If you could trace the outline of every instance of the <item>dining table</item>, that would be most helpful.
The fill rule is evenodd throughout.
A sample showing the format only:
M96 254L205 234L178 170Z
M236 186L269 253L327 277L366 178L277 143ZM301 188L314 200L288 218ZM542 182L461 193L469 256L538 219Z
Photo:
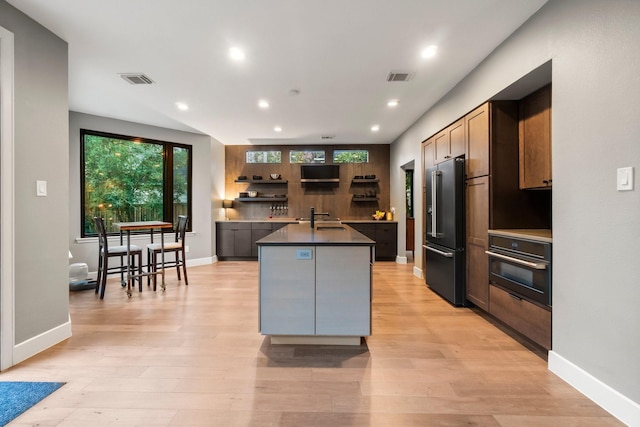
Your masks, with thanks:
M114 222L113 226L117 228L120 232L122 238L122 233L126 231L127 263L127 278L126 280L127 294L130 299L132 295L131 286L132 280L136 278L142 281L142 277L161 274L161 287L163 292L166 290L164 265L165 261L164 254L164 231L173 228L172 222L156 221L135 221L133 222ZM159 269L155 268L139 274L134 274L130 262L131 232L149 232L151 243L153 243L153 234L156 229L160 229L161 259L162 267Z

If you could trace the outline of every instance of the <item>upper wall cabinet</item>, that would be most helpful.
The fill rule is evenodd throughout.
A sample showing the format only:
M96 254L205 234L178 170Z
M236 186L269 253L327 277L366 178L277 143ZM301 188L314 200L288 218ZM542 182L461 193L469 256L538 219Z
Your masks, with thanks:
M489 175L489 155L490 151L489 140L490 136L489 131L489 104L487 102L466 115L465 125L467 137L467 149L465 165L467 179Z
M434 161L436 164L461 155L465 155L465 135L464 118L463 118L455 122L433 137L434 141Z
M545 87L521 100L520 105L519 144L519 162L520 166L519 177L520 189L552 188L551 148L551 84Z

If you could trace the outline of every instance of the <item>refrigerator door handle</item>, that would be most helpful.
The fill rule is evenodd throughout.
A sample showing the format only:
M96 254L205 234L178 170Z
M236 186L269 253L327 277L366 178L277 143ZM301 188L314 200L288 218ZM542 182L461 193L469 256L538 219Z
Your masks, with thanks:
M432 247L425 245L423 245L423 249L424 247L425 249L433 252L448 258L452 258L454 254L451 252L447 252L441 251Z
M432 176L431 185L431 202L432 206L431 229L432 229L431 236L437 238L442 236L438 233L437 224L437 217L438 219L437 210L437 199L438 177L441 176L441 171L435 170L431 172Z

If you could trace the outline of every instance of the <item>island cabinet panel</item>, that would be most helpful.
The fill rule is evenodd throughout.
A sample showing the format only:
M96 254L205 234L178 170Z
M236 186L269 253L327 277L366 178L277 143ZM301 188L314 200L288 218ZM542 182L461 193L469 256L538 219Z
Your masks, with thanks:
M318 246L316 252L316 334L334 336L346 335L367 336L371 334L371 278L370 247L326 247Z
M280 246L276 247L262 247L259 267L260 284L260 330L263 335L315 335L316 291L316 279L315 252L313 247ZM299 259L299 250L312 251L311 259Z

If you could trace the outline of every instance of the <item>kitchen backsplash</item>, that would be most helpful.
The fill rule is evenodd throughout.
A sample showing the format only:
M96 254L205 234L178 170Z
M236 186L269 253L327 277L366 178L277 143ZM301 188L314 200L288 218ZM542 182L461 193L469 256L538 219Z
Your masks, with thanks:
M230 219L264 219L269 217L288 218L308 217L311 206L316 208L316 212L329 212L330 218L351 219L372 219L372 215L377 211L390 211L390 191L389 187L390 175L390 144L376 144L374 145L333 145L311 146L276 145L229 145L225 147L225 198L233 201L233 207L227 210L227 214ZM301 183L301 163L289 163L289 150L325 150L326 164L333 164L333 149L369 150L369 159L368 163L339 163L339 182ZM246 163L246 152L255 150L281 151L282 163ZM272 179L271 174L279 175L276 179Z

